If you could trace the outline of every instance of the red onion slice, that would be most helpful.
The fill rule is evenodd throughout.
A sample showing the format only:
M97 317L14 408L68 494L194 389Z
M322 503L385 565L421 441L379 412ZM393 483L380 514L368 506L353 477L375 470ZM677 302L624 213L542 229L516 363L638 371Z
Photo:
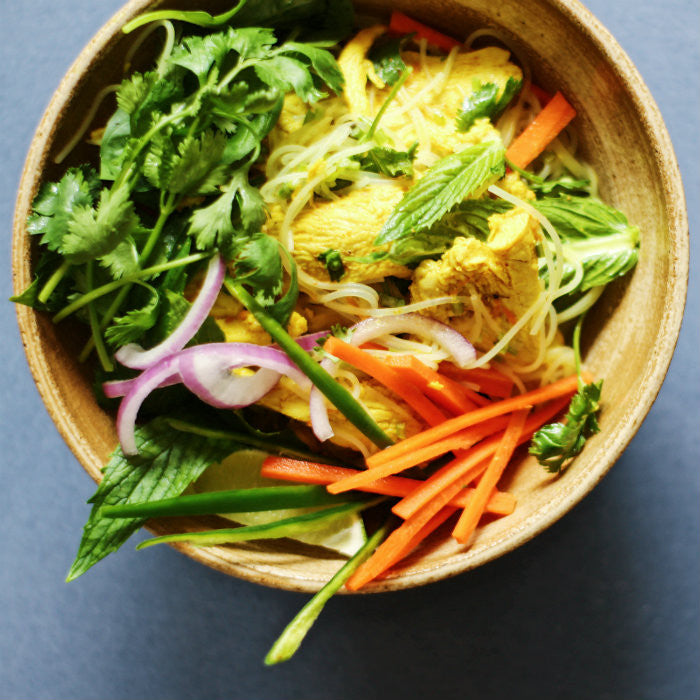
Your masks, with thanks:
M358 346L370 341L380 336L390 334L408 333L424 337L434 341L450 354L458 366L464 368L468 366L476 360L476 352L473 346L458 331L443 323L421 315L410 313L396 316L366 319L351 327L348 342L353 345Z
M173 378L178 376L178 365L179 357L175 355L166 358L159 363L145 371L134 380L131 388L122 401L119 408L116 423L118 436L124 455L134 455L138 454L135 438L135 425L138 412L143 402L152 391Z
M244 343L213 343L189 348L180 353L180 375L185 386L202 400L209 404L219 408L238 408L249 405L257 401L270 391L277 383L281 375L286 375L303 388L310 388L311 382L288 357L284 352L276 348ZM253 375L247 376L232 374L231 370L238 368L256 366L262 368Z
M104 382L102 386L104 394L108 398L117 398L127 395L138 381L139 377L125 380L116 380ZM181 381L177 373L170 378L161 383L158 388L162 388L180 383Z
M116 359L124 366L135 369L146 369L153 366L166 357L181 350L197 332L207 317L215 302L222 285L225 273L225 265L219 254L215 254L210 260L200 292L179 326L163 342L148 350L144 350L140 345L133 343L128 344L119 349L115 355Z

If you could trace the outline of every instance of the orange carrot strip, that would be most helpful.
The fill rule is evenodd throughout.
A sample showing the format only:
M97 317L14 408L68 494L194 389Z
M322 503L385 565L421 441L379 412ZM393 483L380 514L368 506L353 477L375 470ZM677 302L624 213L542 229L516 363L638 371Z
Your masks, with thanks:
M403 550L399 555L396 563L398 563L406 557L424 540L457 511L457 509L448 505L444 507L427 522L412 538L407 541ZM391 572L394 566L393 564L388 568L374 578L380 580L386 578Z
M440 364L439 370L442 375L447 376L454 380L470 382L477 385L480 391L494 398L507 398L511 395L514 383L513 380L493 368L489 369L478 368L472 369L461 369L450 363L444 362Z
M455 414L461 414L474 409L478 405L467 397L465 388L449 378L438 373L413 356L402 355L397 357L393 357L386 360L387 364L406 376L421 389L435 402Z
M384 462L365 471L357 472L348 478L328 486L328 491L335 494L354 489L362 490L365 485L374 481L400 472L449 452L467 450L481 440L505 427L508 421L507 417L500 416L468 429L402 455L391 461Z
M453 418L399 442L373 455L367 459L367 465L372 468L395 459L450 435L465 428L479 423L491 418L553 399L576 391L578 382L578 375L573 375L550 384L511 398L506 399Z
M409 546L417 544L417 537L420 532L430 521L459 491L463 487L457 482L442 492L439 496L392 532L389 536L375 551L371 557L362 564L348 580L345 585L348 590L355 591L384 572L404 556Z
M354 469L304 461L284 457L270 456L264 460L260 473L262 477L308 484L327 485L357 473ZM397 497L404 497L411 493L421 482L417 480L404 477L393 476L369 483L361 490L373 493ZM517 501L511 493L494 491L486 506L487 512L497 515L507 515L513 512ZM455 508L465 508L472 497L474 489L466 488L456 495L449 504Z
M411 494L403 499L392 508L394 513L405 519L410 517L429 502L435 499L453 482L467 475L472 477L463 483L468 484L488 467L488 461L499 445L502 435L496 434L476 446L465 455L459 457L438 470L425 481ZM568 395L558 398L535 411L528 419L517 444L525 443L538 428L560 412L567 406L574 389L572 389Z
M431 426L435 426L446 420L447 416L414 386L405 382L393 368L357 347L351 345L331 335L325 342L323 348L332 355L350 364L371 376L402 398L413 410Z
M520 168L524 168L539 156L576 115L576 111L566 100L561 93L557 92L554 96L518 137L511 143L506 152L506 158Z
M391 17L389 27L391 33L401 35L415 33L418 37L426 39L428 43L438 47L448 52L456 46L461 46L460 42L425 25L417 21L398 11L393 11Z
M491 493L495 488L514 452L523 431L528 413L527 408L512 413L508 426L504 432L501 440L486 470L482 476L468 504L463 511L458 522L453 531L452 535L459 543L464 544L469 540L483 514Z

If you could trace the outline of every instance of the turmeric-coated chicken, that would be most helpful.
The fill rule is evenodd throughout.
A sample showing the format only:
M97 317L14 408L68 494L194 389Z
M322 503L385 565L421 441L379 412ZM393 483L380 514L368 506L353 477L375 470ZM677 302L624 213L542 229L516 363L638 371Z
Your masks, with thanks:
M521 317L542 294L542 283L538 275L538 263L535 247L538 234L537 222L524 210L516 208L505 213L492 215L489 219L490 233L485 243L475 238L458 237L440 260L425 260L416 268L411 288L411 302L447 295L474 297L485 309L463 311L461 307L443 305L424 312L447 323L459 331L481 350L489 350ZM520 362L527 363L535 359L539 345L538 337L530 333L532 323L527 323L508 344L506 350Z

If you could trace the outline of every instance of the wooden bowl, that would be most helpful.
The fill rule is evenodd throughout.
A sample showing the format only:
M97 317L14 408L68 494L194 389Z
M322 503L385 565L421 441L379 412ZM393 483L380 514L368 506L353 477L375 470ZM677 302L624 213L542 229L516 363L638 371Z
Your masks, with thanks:
M590 491L616 461L643 421L663 382L679 332L686 294L688 266L688 229L682 185L670 139L656 105L633 64L606 29L576 0L525 0L495 3L491 0L403 0L357 2L359 11L385 17L393 7L459 38L480 27L497 28L531 64L538 84L553 92L560 88L575 105L582 151L599 173L603 199L624 211L641 229L640 260L632 276L609 287L587 322L585 360L596 376L605 378L601 430L562 476L553 478L529 458L507 474L508 487L519 499L515 513L481 527L469 549L448 542L427 543L392 576L367 587L367 591L388 591L425 584L471 569L518 547L556 521ZM73 64L54 95L31 144L19 190L14 225L13 274L16 293L31 282L32 248L24 224L40 182L60 176L52 158L66 142L101 87L119 79L125 53L132 38L120 34L122 24L148 8L188 4L132 0L97 33ZM76 363L75 330L65 323L55 327L47 316L18 305L19 325L31 369L47 409L67 443L90 475L98 481L102 465L117 443L113 418L98 407L93 397L88 370ZM226 573L274 587L315 592L341 565L340 556L287 541L196 549L183 543L176 548L197 560ZM88 146L79 146L70 161L83 162L95 154ZM172 531L169 522L159 522L149 528L160 535ZM107 106L94 123L103 123L109 112ZM195 529L202 523L192 518L184 527ZM217 3L203 2L206 9L217 9Z

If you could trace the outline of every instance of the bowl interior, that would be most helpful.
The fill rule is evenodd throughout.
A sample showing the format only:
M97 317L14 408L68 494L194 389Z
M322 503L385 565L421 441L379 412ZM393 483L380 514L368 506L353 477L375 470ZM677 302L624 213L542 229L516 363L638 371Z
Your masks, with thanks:
M528 0L500 3L484 0L420 0L397 2L357 2L358 12L385 18L393 7L459 38L480 27L496 28L531 66L536 82L548 91L562 90L577 108L577 130L583 153L598 172L603 199L624 211L641 230L640 260L632 276L609 287L587 320L584 348L587 366L599 377L605 378L600 431L563 475L554 479L528 457L506 474L507 487L519 500L515 513L481 527L470 549L437 539L427 542L390 577L367 588L372 591L389 590L424 584L477 566L513 549L547 527L583 497L602 478L635 433L660 388L676 342L685 299L688 260L687 227L682 188L671 144L655 104L632 64L606 30L575 0ZM101 87L120 79L124 57L132 39L120 34L120 25L146 8L189 4L135 0L126 5L87 46L58 88L32 143L20 187L15 218L13 262L15 291L20 292L31 280L32 249L24 225L33 197L42 180L58 177L62 168L53 164L53 157L65 144ZM90 372L76 363L76 329L67 322L55 327L48 318L18 307L19 324L31 369L52 418L81 463L94 479L117 442L112 417L98 407L92 395ZM295 590L315 591L341 566L341 559L326 551L286 541L196 549L183 544L177 547L197 560L231 574L268 585ZM68 165L95 158L95 148L82 144L71 155ZM113 106L104 104L93 123L103 124ZM150 527L159 534L174 531L168 521ZM154 35L142 48L137 56L147 56L157 39ZM198 529L202 522L192 519L183 528ZM214 10L218 3L200 3Z

